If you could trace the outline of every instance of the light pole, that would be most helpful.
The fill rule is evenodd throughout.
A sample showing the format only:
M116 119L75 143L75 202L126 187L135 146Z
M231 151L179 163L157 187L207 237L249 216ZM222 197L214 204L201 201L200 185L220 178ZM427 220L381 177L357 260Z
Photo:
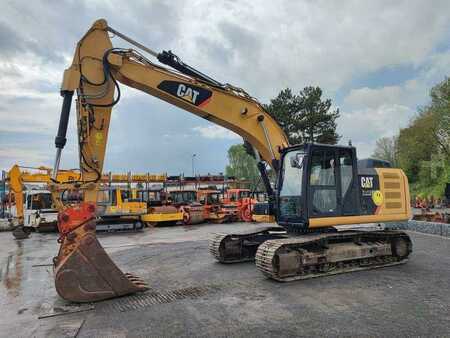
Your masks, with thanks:
M194 163L196 155L197 154L192 154L192 174L194 178L195 176L195 168Z

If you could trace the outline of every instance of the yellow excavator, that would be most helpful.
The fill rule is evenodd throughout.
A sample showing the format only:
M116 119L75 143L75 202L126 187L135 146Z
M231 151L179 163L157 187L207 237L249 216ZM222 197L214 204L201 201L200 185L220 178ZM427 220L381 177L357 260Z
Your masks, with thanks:
M148 218L155 217L143 195L149 192L148 187L149 183L164 183L167 177L163 174L114 174L102 175L101 182L104 183L97 196L97 207L102 206L102 212L97 212L100 219L97 223L96 227L97 231L118 231L141 230L147 222ZM136 187L131 187L132 183L136 183L142 186L145 184L146 190L141 190ZM127 183L126 187L117 183Z
M14 199L15 211L15 219L12 221L16 226L13 232L14 237L18 239L23 239L27 237L32 230L39 231L52 231L56 230L57 216L57 212L56 208L53 204L50 192L44 188L23 190L25 185L39 183L47 185L50 181L51 173L51 169L45 166L35 167L26 167L16 164L11 167L7 174L6 181L9 187L10 207ZM71 170L59 170L57 180L72 181L80 180L80 172Z
M72 64L64 73L61 91L63 102L58 132L55 141L57 149L53 174L56 182L62 150L66 142L66 134L73 92L77 93L76 105L80 159L81 180L77 184L62 182L54 183L52 190L55 195L66 189L83 190L84 202L63 207L59 212L60 250L54 261L56 290L62 298L76 302L92 302L147 290L148 286L141 278L121 271L108 256L96 238L95 229L96 197L103 166L112 109L120 100L119 82L142 91L237 133L253 146L261 176L270 199L270 205L279 225L235 234L218 234L211 240L209 250L219 262L227 263L255 260L258 268L268 277L281 281L287 281L400 264L406 262L412 248L412 243L407 233L395 230L365 231L354 230L337 231L335 226L342 225L403 221L410 218L408 181L401 169L383 168L358 169L355 147L337 146L311 143L289 146L287 137L277 122L267 113L259 102L240 88L219 82L184 63L171 51L155 52L112 28L103 19L96 21L77 44ZM132 44L136 49L116 48L112 46L110 35ZM276 189L272 187L266 171L266 164L270 165L277 174ZM147 57L154 57L159 63L152 61Z
M16 225L13 234L16 239L23 239L28 237L32 230L41 232L50 231L55 231L57 226L57 211L52 199L51 193L45 188L24 190L24 184L42 183L47 186L51 181L51 168L43 166L35 167L26 167L15 164L8 172L6 178L10 192L10 198L14 199L15 211L15 218L12 222ZM103 174L100 181L103 185L109 184L108 191L102 191L108 194L100 194L96 204L104 206L104 210L98 215L100 220L96 227L97 231L136 230L142 229L146 219L154 215L148 212L147 202L138 200L137 189L125 189L118 186L110 187L114 183L136 183L145 184L166 181L166 174ZM81 178L81 173L77 170L58 170L57 181L78 182Z

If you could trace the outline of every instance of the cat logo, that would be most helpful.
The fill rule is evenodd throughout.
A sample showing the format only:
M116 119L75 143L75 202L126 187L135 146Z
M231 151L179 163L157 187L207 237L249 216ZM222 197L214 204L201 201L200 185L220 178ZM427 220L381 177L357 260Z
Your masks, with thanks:
M182 82L165 80L160 83L157 88L173 96L198 107L202 107L208 104L211 99L212 95L212 91L200 86Z
M361 187L367 189L372 189L373 187L373 177L361 177Z
M190 87L188 87L184 84L180 83L178 86L177 92L177 96L191 102L191 103L196 104L196 101L199 94L199 91L196 90Z

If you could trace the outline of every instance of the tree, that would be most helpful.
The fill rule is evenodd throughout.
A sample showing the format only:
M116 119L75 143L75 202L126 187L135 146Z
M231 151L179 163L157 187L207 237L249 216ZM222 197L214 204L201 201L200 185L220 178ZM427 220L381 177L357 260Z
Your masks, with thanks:
M228 155L229 165L226 166L225 172L227 176L233 176L240 180L248 180L253 188L258 185L260 176L257 168L256 161L252 156L248 154L243 144L238 144L230 147L228 151Z
M372 157L383 160L389 161L394 167L398 167L398 161L397 154L398 156L397 143L397 135L392 137L383 137L376 141L376 146L374 151Z
M450 160L450 78L449 78L432 88L430 95L431 97L431 103L428 108L434 116L436 122L432 130L440 151Z
M300 115L300 103L299 97L293 94L291 88L286 88L279 93L275 98L270 100L270 104L264 106L268 113L275 119L286 134L287 134L290 144L300 144L303 140L300 128L300 124L299 122L302 118Z
M422 110L419 114L410 124L407 128L401 129L398 138L398 161L400 166L405 172L411 182L417 181L422 161L431 161L431 154L438 152L437 151L437 144L432 132L435 123L433 115L427 110Z
M265 108L271 116L275 118L287 135L289 139L290 144L298 144L306 142L315 142L332 144L336 144L340 137L336 132L336 120L339 116L339 109L331 110L332 101L329 99L322 100L322 91L320 87L314 87L310 86L305 88L297 95L293 94L291 89L287 88L281 91Z
M443 196L445 184L450 181L450 84L448 78L431 89L430 94L431 100L430 104L420 109L417 116L411 121L408 127L400 130L398 141L398 159L400 167L404 170L408 177L411 184L412 193L427 196L431 195L438 196Z

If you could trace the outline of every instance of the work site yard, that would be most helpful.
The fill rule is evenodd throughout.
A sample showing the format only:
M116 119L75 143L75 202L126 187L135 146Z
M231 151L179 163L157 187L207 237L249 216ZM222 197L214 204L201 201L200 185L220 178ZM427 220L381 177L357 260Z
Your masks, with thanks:
M24 240L13 240L10 232L0 232L0 299L2 314L0 321L0 337L80 337L227 336L245 336L250 337L281 336L450 336L450 238L413 232L408 232L412 239L414 248L408 262L403 265L288 283L281 283L265 278L251 262L225 265L216 262L208 251L208 240L214 232L230 232L263 226L245 223L165 227L152 228L136 233L99 234L99 241L123 271L132 272L149 282L150 291L100 302L79 305L66 302L57 296L54 286L52 260L58 251L57 234L35 234Z

